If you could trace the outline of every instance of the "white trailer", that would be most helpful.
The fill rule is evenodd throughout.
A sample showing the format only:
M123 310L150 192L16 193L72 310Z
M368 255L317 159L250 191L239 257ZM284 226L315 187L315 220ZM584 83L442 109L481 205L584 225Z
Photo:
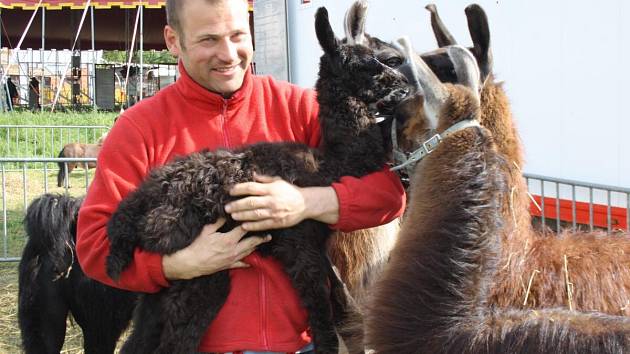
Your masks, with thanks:
M624 111L626 99L630 99L630 22L630 2L622 0L588 1L584 0L570 1L515 1L479 0L479 4L486 10L490 22L495 74L504 81L527 154L526 172L563 178L617 186L630 187L630 138L630 113ZM312 86L315 82L320 51L314 32L314 13L319 6L327 7L335 33L343 37L343 17L352 0L298 0L284 1L256 0L254 14L261 7L286 6L286 25L288 56L288 79L302 86ZM393 40L404 35L409 35L417 51L428 51L436 47L429 20L429 14L423 7L429 2L418 0L370 0L366 31L382 39ZM460 44L470 45L464 9L468 2L448 0L436 0L436 4L442 18ZM264 73L266 68L257 60L257 72Z
M526 1L477 0L487 13L490 25L495 75L502 81L511 101L515 119L524 144L526 156L525 174L618 187L625 192L618 193L579 187L573 193L571 185L542 185L536 181L530 184L530 191L553 199L574 200L606 206L623 217L622 224L627 228L629 196L625 191L630 189L630 113L624 111L626 100L630 99L630 17L630 2L623 0L607 0L596 2L582 0ZM320 50L314 31L314 15L317 8L324 5L328 10L333 28L339 37L343 37L343 16L353 0L256 0L254 7L254 24L256 35L256 64L258 74L272 74L303 86L312 87L316 79ZM419 0L369 0L367 32L389 42L407 34L417 51L430 51L437 47L430 25L430 15L424 8L430 2ZM442 19L461 45L471 46L464 9L470 2L447 0L434 0Z

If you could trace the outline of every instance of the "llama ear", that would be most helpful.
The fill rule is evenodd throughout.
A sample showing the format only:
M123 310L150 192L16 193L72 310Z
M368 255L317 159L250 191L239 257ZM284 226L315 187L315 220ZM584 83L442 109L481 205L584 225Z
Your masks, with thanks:
M398 40L398 44L402 47L403 53L405 53L406 61L404 65L408 65L415 72L414 79L420 87L426 103L423 105L429 125L429 128L434 129L437 127L438 119L438 113L448 98L448 93L445 87L420 56L415 53L407 37L403 37Z
M345 15L344 21L345 35L348 41L348 44L354 45L355 44L366 44L365 29L365 24L367 15L368 3L364 0L356 0L348 10Z
M322 48L326 54L331 55L336 55L338 52L338 40L337 40L330 24L327 11L325 7L320 7L317 11L315 17L315 29L318 40Z
M431 13L431 25L439 47L443 47L458 44L454 38L448 30L442 21L437 11L435 4L430 4L424 7Z
M467 49L461 46L456 45L454 46L448 46L447 51L449 56L454 65L457 76L460 84L470 88L478 101L479 101L480 81L480 70L474 55Z
M490 34L488 20L485 12L478 4L473 4L466 7L465 11L468 23L469 30L473 43L473 51L477 60L481 73L481 79L483 83L491 73L493 64L493 58L490 46Z

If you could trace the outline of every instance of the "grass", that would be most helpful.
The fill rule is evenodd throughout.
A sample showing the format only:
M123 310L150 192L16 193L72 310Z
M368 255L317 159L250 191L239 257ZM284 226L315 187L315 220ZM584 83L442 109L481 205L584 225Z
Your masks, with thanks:
M1 174L0 195L6 214L2 213L3 222L0 226L0 257L20 257L26 239L22 222L26 208L33 199L46 192L61 193L68 193L75 196L85 195L86 187L93 177L94 169L90 170L86 173L81 167L76 169L68 176L71 188L57 187L57 165L53 163L46 164L46 171L43 164L30 163L25 165L21 164L6 164ZM90 131L83 129L54 130L49 128L25 129L21 130L0 128L0 157L56 157L64 143L72 141L95 142L106 129ZM0 262L0 334L0 354L21 353L21 339L17 319L17 299L18 289L17 262ZM116 113L70 113L63 114L16 112L14 113L0 113L0 125L59 125L112 126ZM65 343L61 353L69 353L76 354L83 353L81 329L69 317Z
M112 112L100 113L72 113L66 114L46 112L42 113L22 112L0 114L0 125L6 125L15 126L19 125L54 126L70 125L77 126L85 126L85 128L0 128L0 157L56 157L63 146L68 142L94 143L105 133L112 124L118 114Z

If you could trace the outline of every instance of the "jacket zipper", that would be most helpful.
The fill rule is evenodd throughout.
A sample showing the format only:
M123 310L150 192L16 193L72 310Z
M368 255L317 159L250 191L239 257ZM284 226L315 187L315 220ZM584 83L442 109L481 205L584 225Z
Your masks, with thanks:
M221 125L223 136L223 140L225 148L231 148L230 143L228 135L227 122L227 113L228 101L227 99L223 99L223 103L221 117Z
M259 284L260 294L260 316L261 314L260 323L260 335L263 342L264 349L267 350L269 349L269 343L267 331L266 326L267 321L266 308L266 281L264 273L260 267L261 261L259 254L253 253L252 256L252 262L258 269Z
M269 344L268 335L266 327L267 320L266 309L266 281L264 273L261 268L259 255L253 253L252 257L252 261L258 266L259 282L261 296L260 297L261 327L260 334L262 338L264 347L265 349L269 349ZM231 148L228 134L227 123L228 118L227 116L228 100L223 98L223 103L221 117L221 127L223 134L223 140L226 148Z

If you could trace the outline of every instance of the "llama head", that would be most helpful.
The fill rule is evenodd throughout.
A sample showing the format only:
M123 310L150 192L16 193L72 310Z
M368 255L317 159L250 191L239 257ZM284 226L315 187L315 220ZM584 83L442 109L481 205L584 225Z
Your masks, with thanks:
M363 39L363 44L371 48L374 52L379 61L393 68L398 68L405 60L404 54L394 45L383 41L366 33L365 28L367 13L367 3L363 0L356 0L348 10L345 19L346 37L356 36ZM421 54L422 60L430 67L432 71L442 82L459 83L453 64L449 57L445 47L457 43L440 18L435 5L431 4L425 7L431 14L431 25L439 47L435 50ZM492 71L492 54L490 46L490 34L487 16L482 8L475 3L466 7L465 12L467 18L469 31L473 42L473 47L468 48L474 55L480 68L482 83L486 80Z
M407 81L403 75L384 64L377 59L372 49L365 45L365 39L361 30L354 31L351 37L341 41L336 38L329 21L327 10L323 7L316 12L315 27L317 38L324 53L320 59L319 78L316 85L320 102L332 107L339 102L347 102L351 100L355 103L359 113L363 109L367 109L367 114L355 114L357 119L363 119L374 120L370 122L365 121L361 122L363 126L376 121L375 117L380 113L391 113L409 91Z
M481 77L483 83L490 75L492 71L493 59L490 43L490 33L488 20L485 12L482 7L476 4L471 4L465 8L469 32L474 46L468 48L475 57L479 66ZM443 60L448 56L444 48L451 45L457 45L456 41L442 21L434 4L430 4L425 7L431 14L431 25L438 44L441 49L421 55L426 62L431 62L430 67L434 72L444 73L444 77L439 78L444 82L458 83L453 64L450 60Z
M459 122L467 120L478 120L480 112L480 98L479 94L480 80L480 71L475 58L471 52L463 47L455 45L447 47L446 52L453 65L460 84L442 83L423 60L413 55L413 51L408 40L404 39L399 41L401 50L407 54L408 59L399 69L411 77L416 89L415 93L402 104L400 109L409 111L402 115L397 115L397 119L402 127L402 132L401 140L405 141L407 146L413 146L427 137L442 133Z

